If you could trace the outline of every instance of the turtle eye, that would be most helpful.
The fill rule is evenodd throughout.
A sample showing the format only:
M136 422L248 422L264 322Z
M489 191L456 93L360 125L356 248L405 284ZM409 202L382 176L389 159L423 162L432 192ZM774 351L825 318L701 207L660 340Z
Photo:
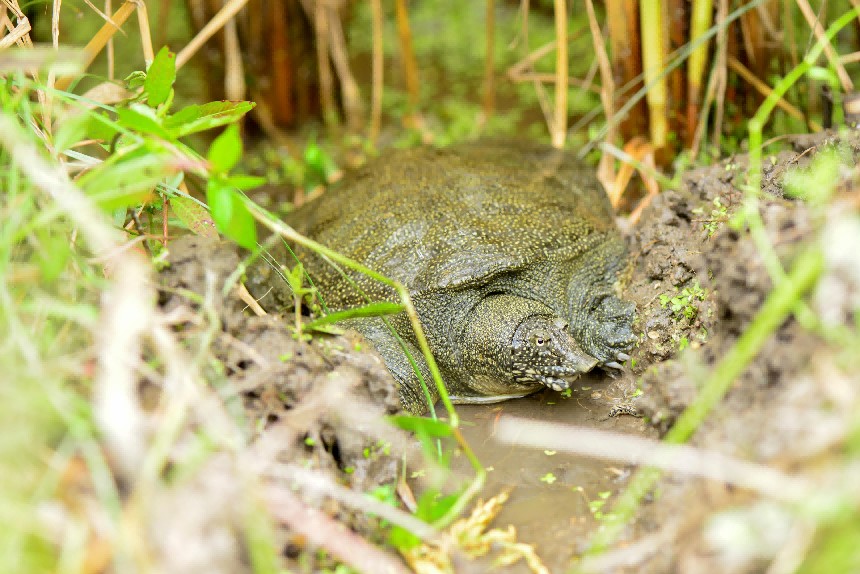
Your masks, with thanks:
M545 346L548 342L548 336L542 332L535 334L533 339L534 343L537 347L541 347Z

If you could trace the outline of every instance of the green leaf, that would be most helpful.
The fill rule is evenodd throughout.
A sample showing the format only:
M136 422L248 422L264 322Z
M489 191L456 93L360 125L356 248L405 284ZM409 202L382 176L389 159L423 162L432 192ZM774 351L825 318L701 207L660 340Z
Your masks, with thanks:
M460 499L461 493L455 493L445 496L438 496L438 492L433 489L428 489L419 499L415 515L427 522L431 523L443 517L453 506Z
M166 118L164 125L171 132L174 137L181 137L237 121L249 111L255 107L255 103L242 101L243 102L220 101L199 105L192 105L184 108L175 114Z
M91 114L89 117L89 121L87 133L87 137L95 140L99 140L105 142L112 140L119 130L114 121L108 118L104 112Z
M125 79L126 85L129 90L133 91L145 85L146 77L146 73L139 70L137 70L130 73Z
M226 185L223 181L213 177L207 184L207 201L213 218L219 231L243 247L250 250L256 248L256 225L253 217L239 194L231 187Z
M329 154L312 141L307 146L304 153L304 159L305 163L311 172L323 183L327 181L330 175L338 170L337 165Z
M255 176L238 174L229 176L224 180L227 184L243 191L247 191L264 185L268 182L267 178Z
M335 323L347 319L362 317L373 317L401 313L404 309L403 305L387 302L376 302L364 306L331 313L323 317L318 318L308 323L304 324L304 330L318 330L321 326Z
M405 415L389 416L388 420L401 429L418 434L435 437L444 437L449 436L454 432L450 425L445 421L416 416Z
M137 205L147 200L156 186L175 169L170 163L170 158L153 154L149 154L113 162L106 162L89 171L78 180L80 187L88 194L104 209L110 211L119 208Z
M172 139L171 135L161 124L161 122L152 109L141 104L133 104L128 108L121 108L117 110L117 117L119 125L141 133L155 135L165 139Z
M91 119L88 113L84 112L79 113L66 117L59 125L54 134L53 144L56 151L61 152L70 148L75 144L85 139L87 133L90 128Z
M335 336L344 335L346 332L346 330L332 325L315 325L311 327L303 324L303 332L307 332L308 330L312 330L317 333Z
M285 277L291 289L294 293L304 291L303 287L304 281L304 269L303 264L299 263L286 273Z
M147 101L151 107L157 107L167 100L176 77L175 58L175 54L169 51L165 45L158 53L147 71L146 79L144 83L144 90L147 95Z
M407 530L397 525L393 525L389 534L388 539L389 544L395 548L406 550L408 550L417 546L421 543L421 539Z
M186 226L191 231L195 234L205 237L217 239L219 236L213 219L208 210L197 202L190 198L181 196L175 196L170 199L170 206L175 214Z
M212 143L208 151L207 158L214 173L226 174L237 164L241 157L242 153L242 142L239 133L238 125L234 123L228 126Z

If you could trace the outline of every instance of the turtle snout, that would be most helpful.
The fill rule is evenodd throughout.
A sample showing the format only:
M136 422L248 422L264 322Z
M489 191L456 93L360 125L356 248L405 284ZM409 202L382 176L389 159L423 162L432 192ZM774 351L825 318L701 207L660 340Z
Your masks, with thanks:
M529 318L521 324L515 335L515 341L512 349L514 368L519 383L539 383L558 391L564 390L583 373L590 371L598 364L598 360L583 351L570 333L566 323L555 318L538 316Z

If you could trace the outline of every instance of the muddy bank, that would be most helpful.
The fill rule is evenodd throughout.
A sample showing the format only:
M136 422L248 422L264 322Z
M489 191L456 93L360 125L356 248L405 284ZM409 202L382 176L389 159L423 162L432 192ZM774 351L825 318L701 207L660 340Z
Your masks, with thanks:
M767 268L748 231L732 224L741 202L747 164L744 156L686 174L681 190L664 192L656 200L632 235L631 250L638 259L629 292L637 302L640 315L641 343L633 354L637 362L628 376L628 382L643 391L636 403L653 427L664 433L697 395L702 384L750 325L773 287ZM694 446L776 468L788 474L808 468L849 429L851 404L856 404L856 377L852 383L843 347L826 337L831 327L819 323L817 334L801 326L793 315L774 332L690 442ZM644 507L640 523L652 522L646 530L661 550L643 549L635 572L755 572L792 550L792 538L800 519L774 500L728 485L670 474L658 487L659 498ZM785 196L784 175L792 170L806 169L833 136L803 137L794 140L794 149L765 160L760 211L766 235L784 269L789 269L796 255L828 226L840 227L850 215L850 197L837 197L832 208L815 207ZM852 323L850 308L856 308L858 282L842 277L844 270L825 261L824 272L812 301L812 311L820 317L835 316L828 309L839 308L832 328ZM844 168L838 178L837 193L854 193L859 142L854 136L839 139ZM855 230L824 244L824 260L853 243L854 254L860 246ZM848 360L856 367L857 357Z
M567 454L505 446L494 441L495 423L504 413L655 438L667 429L697 394L702 381L746 329L773 286L749 232L732 227L731 220L742 200L745 159L736 158L685 175L681 188L658 196L629 235L631 270L626 296L637 304L639 341L621 378L595 373L581 379L568 398L549 391L504 404L462 408L465 435L490 473L484 497L509 489L512 497L495 524L517 526L519 541L534 545L551 572L563 572L587 546L591 535L601 524L601 509L608 507L627 482L631 467ZM399 412L397 392L379 357L354 335L315 337L309 342L296 335L293 316L281 311L293 303L279 264L292 265L283 255L244 274L245 283L269 315L257 318L231 289L222 297L223 284L239 265L240 256L231 246L186 237L171 243L171 266L162 274L162 304L168 310L188 304L185 288L203 296L196 309L219 317L219 328L212 338L212 353L219 360L225 395L237 398L254 444L276 461L312 468L359 493L393 486L401 473L417 494L424 486L418 462L400 468L400 455L417 462L415 446L410 440L378 423L380 415ZM798 467L836 441L856 397L836 364L838 349L790 319L779 328L694 438L693 444L746 460L789 469ZM777 506L742 489L674 474L664 479L618 547L629 548L621 561L603 571L636 572L754 572L783 548L793 521ZM818 232L826 215L784 195L781 180L787 171L809 163L820 140L803 139L791 150L766 161L761 213L768 236L784 266L789 266L800 246ZM316 494L305 499L372 541L382 543L379 520L334 501L330 496ZM324 564L294 531L281 530L285 554L296 571L312 571ZM731 534L745 525L772 538L743 546ZM849 298L857 295L828 268L831 290ZM617 404L631 404L644 418L606 416ZM188 325L189 345L206 333L192 319ZM454 470L466 478L469 467L455 456ZM831 297L815 301L818 307L844 305ZM858 144L849 140L844 148L856 157ZM763 526L755 520L772 520L776 526ZM522 563L507 571L527 571Z

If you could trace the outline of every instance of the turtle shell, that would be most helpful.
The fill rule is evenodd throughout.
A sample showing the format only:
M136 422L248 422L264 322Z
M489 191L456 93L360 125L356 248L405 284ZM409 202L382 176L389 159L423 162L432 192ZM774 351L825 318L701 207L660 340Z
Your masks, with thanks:
M607 241L618 241L612 210L591 171L570 154L545 147L504 142L476 142L444 149L417 149L392 152L355 173L348 183L326 193L323 197L294 212L287 220L306 235L405 285L414 298L432 306L434 295L485 289L499 282L503 291L526 293L560 311L563 307L564 276L571 272L564 265ZM339 309L367 302L356 286L371 300L395 299L394 290L353 271L344 275L316 256L303 258L329 309Z

